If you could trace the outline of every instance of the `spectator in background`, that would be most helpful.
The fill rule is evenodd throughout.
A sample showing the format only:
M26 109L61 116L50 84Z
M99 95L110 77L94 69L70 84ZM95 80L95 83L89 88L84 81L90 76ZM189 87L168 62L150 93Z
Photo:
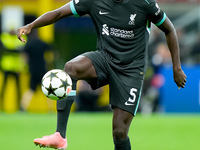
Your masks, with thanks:
M200 63L200 34L197 41L192 48L191 53L191 55L195 63Z
M37 88L37 86L41 84L41 81L43 76L48 70L45 58L45 55L47 51L50 51L50 46L46 43L40 40L38 36L37 30L33 30L33 32L29 35L29 39L24 49L25 59L28 63L29 64L30 80L30 89L24 93L21 102L21 109L25 111L27 110L30 104L32 98ZM48 61L54 62L53 61L53 55L50 55L50 57L48 57ZM49 107L51 107L50 105Z
M156 26L152 25L152 30L151 28L152 32L152 36L150 36L150 40L148 48L149 53L147 54L149 54L149 58L153 58L152 57L156 52L156 48L158 44L165 41L165 37L164 36L160 30L154 27ZM151 65L151 60L150 63Z
M168 46L167 47L166 43L162 42L158 44L156 48L156 52L153 56L151 62L152 60L152 65L153 65L155 69L155 73L158 73L160 67L163 66L171 66L172 64L171 58L171 54L170 54Z
M159 72L160 67L164 66L167 67L172 65L171 56L169 49L166 43L162 42L161 42L157 44L157 47L155 47L155 53L153 56L151 61L152 65L152 71L151 76L145 81L149 81L144 83L143 96L142 95L141 100L140 109L141 113L146 114L151 114L151 113L159 110L159 90L163 85L165 81L164 76L161 74ZM147 74L148 76L148 71Z
M186 44L184 40L184 36L185 32L184 29L180 28L182 29L177 30L177 36L179 40L180 54L180 58L182 63L188 63L189 62L190 54L191 51L190 50Z
M21 108L20 107L21 91L19 79L20 73L24 68L24 64L22 56L22 51L25 44L22 43L17 40L16 39L16 31L13 29L11 29L7 32L3 32L0 37L2 45L1 49L1 56L0 65L4 75L1 92L0 99L2 101L0 105L1 108L0 109L3 110L4 110L5 93L6 87L8 82L8 78L12 76L13 77L14 77L16 81L16 85L17 103L17 109Z

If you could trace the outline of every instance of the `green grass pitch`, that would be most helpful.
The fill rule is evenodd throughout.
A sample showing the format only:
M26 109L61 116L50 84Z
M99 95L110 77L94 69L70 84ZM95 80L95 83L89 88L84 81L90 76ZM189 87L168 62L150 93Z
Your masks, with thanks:
M133 150L200 150L200 115L182 115L172 114L168 115L164 114L155 114L151 116L143 116L138 113L134 119L130 128L129 135L132 145ZM22 113L18 113L10 114L0 113L0 150L41 150L38 146L36 147L33 143L33 139L35 138L54 133L56 128L56 114L40 114ZM114 148L112 140L112 113L71 113L69 120L68 130L67 135L69 145L67 150L113 150Z

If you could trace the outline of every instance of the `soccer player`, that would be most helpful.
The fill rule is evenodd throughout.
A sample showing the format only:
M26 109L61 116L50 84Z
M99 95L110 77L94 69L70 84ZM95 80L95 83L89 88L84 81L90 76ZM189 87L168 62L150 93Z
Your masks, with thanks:
M94 90L105 85L109 84L110 88L110 103L113 109L113 139L115 150L131 150L131 144L128 135L129 128L133 118L136 114L141 94L144 77L147 65L147 53L148 41L150 33L150 28L151 22L158 26L165 34L167 43L171 53L172 59L174 80L178 87L185 88L186 76L182 70L181 67L178 42L175 29L169 19L154 0L73 0L65 5L57 9L44 14L31 23L18 29L18 37L23 43L25 41L22 36L30 33L32 29L37 28L51 24L65 17L73 15L77 17L87 14L91 16L98 36L97 41L97 50L82 54L69 61L65 64L64 69L74 80L86 80ZM43 147L51 147L61 149L67 149L67 142L65 136L67 122L70 109L73 100L69 100L73 97L67 97L66 100L57 101L57 108L58 112L56 133L52 135L39 138L34 140L34 143L38 144Z

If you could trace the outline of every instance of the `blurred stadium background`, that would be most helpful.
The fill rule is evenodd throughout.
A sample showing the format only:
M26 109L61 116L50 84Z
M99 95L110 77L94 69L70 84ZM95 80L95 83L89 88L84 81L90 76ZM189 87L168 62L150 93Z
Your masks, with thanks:
M133 138L133 148L139 149L186 150L196 150L200 148L199 140L200 128L199 130L200 120L200 52L200 0L158 0L160 7L164 10L175 26L179 40L182 65L187 77L186 88L178 90L173 80L173 75L171 66L171 62L166 44L160 31L152 24L149 48L149 67L147 71L141 102L138 112L138 117L136 117L131 128L131 138ZM11 60L15 67L13 68L10 63L6 63L10 57L6 60L4 48L0 47L0 130L0 142L3 149L18 149L22 150L28 147L31 149L36 149L31 142L33 138L54 132L56 124L56 116L55 101L48 100L43 94L39 85L31 100L27 112L21 111L17 103L29 88L30 75L28 63L24 60L23 47L18 56L19 60ZM111 135L111 120L112 116L108 104L108 95L109 91L107 86L93 92L86 83L81 81L78 85L79 96L72 108L72 112L77 112L72 114L69 134L71 149L77 149L81 147L84 149L93 149L101 141L106 141L98 149L113 149ZM38 29L39 38L51 46L51 52L46 52L44 58L46 62L47 70L56 68L63 69L65 62L81 53L90 50L95 50L96 46L96 34L91 19L87 16L79 18L71 17L63 19L52 25ZM47 11L55 9L65 4L69 0L0 0L0 26L1 42L8 41L3 35L11 30L15 30L19 27L32 21L37 17ZM17 84L15 78L10 75L5 86L4 84L5 70L19 74L19 79L20 91L17 92ZM11 140L16 142L8 147L7 142ZM80 130L79 121L83 122L81 126L83 131L79 135ZM105 113L85 113L85 111L89 112L100 111ZM100 133L96 132L98 127ZM84 114L79 112L84 110ZM88 137L86 141L84 135ZM97 140L92 138L94 135ZM13 135L10 140L11 133ZM75 129L79 132L74 132Z

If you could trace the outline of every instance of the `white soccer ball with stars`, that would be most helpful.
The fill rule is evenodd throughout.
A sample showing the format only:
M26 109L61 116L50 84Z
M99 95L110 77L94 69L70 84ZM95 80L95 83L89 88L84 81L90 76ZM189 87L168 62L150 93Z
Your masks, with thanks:
M59 100L64 98L67 97L70 92L72 88L72 81L70 77L65 71L58 69L54 69L49 71L43 76L42 80L41 85L43 93L49 98L53 100Z

